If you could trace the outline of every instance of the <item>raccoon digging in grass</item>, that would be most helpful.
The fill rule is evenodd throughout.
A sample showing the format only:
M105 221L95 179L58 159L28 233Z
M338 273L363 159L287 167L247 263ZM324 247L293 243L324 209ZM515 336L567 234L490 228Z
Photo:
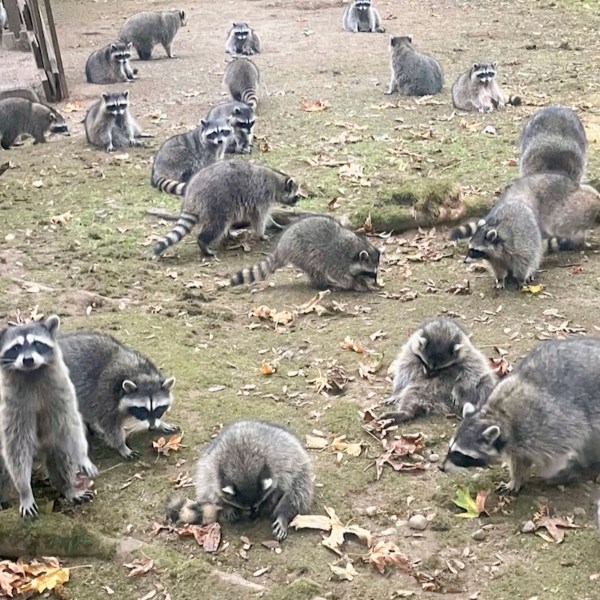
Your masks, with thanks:
M263 260L251 268L243 269L231 277L231 285L249 284L264 279L277 269L290 263L305 272L313 286L319 289L330 288L363 292L376 290L377 276L380 254L379 250L372 245L367 238L341 226L335 219L327 216L311 216L300 220L286 228L280 238L274 251Z
M85 69L87 83L105 84L127 82L135 80L138 69L132 69L130 62L132 43L128 43L116 41L92 53L88 58Z
M136 50L141 60L150 60L155 44L161 44L169 58L176 58L172 51L173 41L179 29L187 24L185 11L176 9L158 12L146 11L137 13L128 18L123 24L118 38L125 43L131 43Z
M409 96L420 96L436 94L440 92L443 86L443 73L440 64L431 56L418 52L412 44L412 36L404 36L400 37L392 37L390 43L391 65L391 81L386 94L398 93Z
M60 321L57 316L51 316L44 322L8 327L0 335L0 447L6 470L19 495L21 517L28 518L36 516L37 510L31 486L32 469L36 454L44 457L51 484L72 503L81 503L90 500L93 494L90 490L78 489L76 476L79 470L89 477L95 477L98 471L88 457L88 446L83 422L77 406L76 394L56 339Z
M80 411L85 423L92 432L101 436L109 447L114 448L123 458L130 459L138 457L138 453L131 450L126 443L126 436L141 431L155 431L169 434L178 431L177 427L161 420L172 404L171 390L175 382L175 378L165 378L154 364L139 352L121 343L112 336L96 332L75 332L61 335L58 340L76 392Z
M229 32L225 47L225 52L234 55L252 55L261 52L261 44L260 39L255 30L251 29L247 23L234 23Z
M440 317L424 321L401 348L397 361L392 395L382 403L394 407L394 412L385 413L381 418L402 422L431 413L448 414L452 413L460 415L465 403L479 404L486 399L494 387L497 380L486 358L471 342L465 330L455 320Z
M216 521L233 522L245 518L253 519L263 515L271 518L274 537L280 542L287 537L289 523L297 515L305 512L310 508L313 494L312 468L310 459L299 440L288 430L278 425L261 421L243 420L228 424L206 448L198 463L195 480L196 488L196 501L173 499L167 502L167 512L170 519L175 522L211 524Z
M378 11L372 4L371 0L352 0L344 9L342 21L343 29L350 32L373 32L382 33L386 31L381 25L381 19Z
M508 462L511 481L500 486L503 491L517 492L522 486L531 466L535 466L539 476L548 484L566 483L575 479L581 474L600 471L600 403L598 399L598 390L600 386L600 339L591 337L541 342L517 366L511 374L499 382L487 401L477 408L465 403L463 419L449 445L449 451L441 468L449 473L464 468Z
M42 104L39 97L33 90L25 88L17 88L0 92L0 100L3 100L7 98L23 98L30 101L35 103Z
M539 109L528 121L523 130L520 141L520 165L521 175L526 175L545 172L555 172L569 177L578 183L582 180L585 170L587 159L587 142L585 130L581 121L576 113L572 109L556 106Z
M232 101L220 104L212 108L205 119L209 122L219 120L225 120L232 129L232 135L228 137L225 149L225 153L250 153L252 148L253 138L253 130L255 123L255 114L253 108L242 102Z
M223 158L228 141L232 135L232 129L227 118L208 118L201 121L200 126L193 131L173 136L162 144L154 158L151 177L151 184L165 192L180 196L184 195L187 183L192 176L203 168Z
M212 164L202 169L191 178L186 188L180 216L172 231L154 246L154 256L158 257L192 231L194 225L199 224L198 244L202 254L206 256L215 256L210 246L220 241L235 223L249 221L258 238L266 239L265 230L272 206L276 201L286 205L294 205L299 200L298 187L294 179L281 172L240 160L224 160Z
M7 151L17 140L20 135L27 134L32 135L35 144L46 142L45 133L58 133L68 136L70 135L66 124L62 116L53 108L43 104L32 102L23 98L17 97L0 100L0 146Z
M250 106L256 111L257 105L259 79L260 79L259 71L257 67L250 59L242 57L235 57L226 67L223 80L224 85L234 100L242 102Z
M491 63L476 63L468 70L458 76L451 89L452 101L455 108L466 111L477 111L481 113L489 113L496 109L501 108L507 103L518 107L521 103L521 99L517 96L505 97L496 80L496 62Z

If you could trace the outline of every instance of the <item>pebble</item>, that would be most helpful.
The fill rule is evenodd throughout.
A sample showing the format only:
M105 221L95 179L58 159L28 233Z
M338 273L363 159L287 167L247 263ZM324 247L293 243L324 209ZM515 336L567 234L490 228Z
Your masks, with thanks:
M418 514L414 514L408 521L408 526L412 529L418 531L424 531L428 526L428 522L425 516Z
M431 453L429 457L429 461L432 463L438 462L440 458L438 454L435 453Z
M573 509L573 513L575 517L584 518L587 516L586 510L581 507L577 507Z
M365 509L365 514L370 517L374 516L378 511L377 507L375 506L370 506Z
M536 530L536 526L534 522L530 520L523 524L521 531L524 533L530 533Z
M381 536L386 537L391 536L395 536L397 533L397 529L393 527L386 529L380 533Z
M473 532L471 536L473 540L478 541L484 541L487 537L487 533L484 529L479 529L474 532Z

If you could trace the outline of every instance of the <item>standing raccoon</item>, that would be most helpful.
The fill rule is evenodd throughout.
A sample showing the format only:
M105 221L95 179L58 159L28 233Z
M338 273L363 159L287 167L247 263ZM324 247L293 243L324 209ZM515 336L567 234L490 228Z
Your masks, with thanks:
M503 107L508 103L518 107L521 103L521 99L517 96L506 97L503 93L496 80L496 62L491 63L476 63L468 70L458 76L451 89L452 101L455 108L466 111L477 111L481 113L488 113Z
M161 420L172 404L171 390L175 382L175 378L165 378L150 360L135 350L122 344L112 336L96 332L75 332L61 335L58 340L76 392L80 411L85 423L91 431L101 436L109 447L114 448L123 458L132 459L140 456L126 445L126 437L131 433L145 430L172 433L179 429L175 426Z
M331 288L364 292L376 289L377 275L380 253L367 239L342 226L333 218L326 216L315 216L302 219L285 229L278 242L275 250L259 263L251 268L241 270L230 278L233 286L262 280L279 268L289 263L305 272L313 286L319 289Z
M137 69L131 69L130 61L132 45L131 41L127 43L119 41L116 41L92 53L88 58L85 69L87 83L105 84L125 82L132 82L136 77Z
M242 57L235 57L227 66L225 70L223 82L228 91L233 99L249 105L252 109L256 111L258 100L259 71L257 67L250 59Z
M581 121L574 111L568 108L555 106L541 109L534 114L528 121L523 130L520 141L520 165L521 175L526 175L545 172L554 172L562 174L579 183L584 175L587 159L587 142L585 130Z
M449 473L464 468L509 462L510 481L500 486L503 491L516 492L521 488L531 466L535 466L538 475L550 485L568 482L589 471L600 472L600 403L598 399L600 384L600 339L592 337L580 337L563 340L545 341L534 348L517 366L511 374L499 382L487 401L479 409L465 403L463 419L450 443L448 454L441 468Z
M45 135L47 132L54 133L60 133L69 136L68 128L63 118L54 108L19 97L11 97L0 101L0 146L7 151L16 141L21 134L28 134L32 136L35 144L47 142Z
M393 37L390 42L391 66L392 75L389 87L386 94L398 93L409 96L420 96L431 95L439 93L443 86L443 72L439 63L431 56L418 52L412 44L412 36L404 36L402 37Z
M232 129L227 119L223 118L211 119L207 118L201 121L200 126L193 131L175 135L168 139L162 144L154 158L151 177L151 185L168 193L180 196L184 195L187 183L194 174L203 168L223 158L225 150L232 133Z
M255 123L255 114L253 108L243 102L231 101L216 106L211 109L206 118L208 122L219 119L225 119L232 128L232 135L228 138L225 150L226 153L250 153L252 148L253 138L253 130Z
M250 28L248 24L244 23L234 23L229 32L225 47L225 52L234 55L241 55L247 56L262 52L260 39L256 31Z
M371 0L353 0L345 7L342 20L344 30L351 32L375 32L382 33L386 31L381 25L381 18L376 8L372 4Z
M158 12L146 11L134 14L123 23L119 36L120 41L131 43L136 50L141 60L151 60L153 48L156 44L161 44L169 58L176 58L172 51L173 41L179 29L187 24L185 11L176 9Z
M88 448L83 421L77 407L76 394L56 339L60 322L58 316L51 316L45 322L9 327L0 333L0 448L5 467L19 495L21 517L28 518L36 516L37 510L31 486L32 469L36 455L44 457L51 484L71 502L82 503L91 499L92 491L78 489L76 477L79 470L89 477L95 477L98 471L88 457Z
M227 424L217 437L209 443L198 463L195 480L196 488L196 502L173 500L168 503L168 517L175 522L212 523L216 521L234 522L244 518L255 518L262 515L271 517L274 537L280 542L287 537L289 523L295 516L309 510L313 495L312 468L310 459L298 438L286 429L278 425L261 421L243 420Z
M194 225L199 224L198 245L203 256L215 256L210 247L212 243L217 243L226 235L235 223L249 221L259 239L266 239L265 231L272 205L277 202L287 205L294 205L298 200L298 187L294 179L279 171L240 160L225 160L211 164L195 174L187 185L180 215L176 224L168 235L154 245L154 255L158 257L192 231Z
M453 413L461 415L464 403L480 404L486 399L494 387L497 380L486 358L471 342L465 330L454 320L447 318L434 318L423 322L401 349L398 356L391 397L384 401L384 405L393 406L395 411L384 414L381 418L402 422L434 412L444 414Z

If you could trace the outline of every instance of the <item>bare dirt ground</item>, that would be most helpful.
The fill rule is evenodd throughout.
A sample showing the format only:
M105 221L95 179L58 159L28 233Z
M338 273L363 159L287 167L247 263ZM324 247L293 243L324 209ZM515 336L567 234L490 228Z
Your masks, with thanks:
M589 178L596 177L599 104L597 65L598 2L413 0L378 3L386 28L393 34L412 33L417 47L435 55L445 68L446 82L442 95L422 103L382 95L389 77L387 35L353 35L341 32L342 2L323 0L213 2L205 0L179 5L189 13L189 24L176 37L177 60L168 60L157 47L155 62L135 63L141 78L129 88L134 112L144 129L157 135L148 147L111 156L87 146L76 101L85 109L104 88L83 83L84 62L91 51L112 40L125 17L149 5L130 1L56 1L54 7L71 96L61 107L74 136L3 152L15 166L0 178L0 319L59 313L65 329L103 329L151 356L164 372L177 377L171 420L184 428L183 451L158 459L147 437L138 437L131 444L143 453L140 462L126 464L96 443L92 454L101 470L92 504L75 510L58 505L68 518L114 537L132 536L149 544L144 552L158 563L158 572L130 579L121 564L93 559L67 560L69 566L88 565L74 571L62 597L80 600L105 598L108 586L118 598L227 598L250 595L284 599L373 599L451 595L457 599L598 599L598 537L591 514L598 487L592 482L552 489L533 479L519 496L487 517L460 520L452 501L459 487L490 491L507 475L500 467L470 479L444 475L433 462L425 472L397 473L387 468L378 482L372 465L381 448L362 428L358 411L384 399L392 389L386 371L401 343L425 316L453 315L472 331L474 342L494 359L503 351L512 364L540 339L598 332L600 263L595 244L589 251L548 259L540 276L545 291L535 296L513 291L495 293L491 276L463 265L464 248L447 244L444 231L374 237L384 251L379 294L363 295L333 293L320 300L328 312L303 314L297 309L316 294L292 269L284 269L254 289L229 289L221 285L234 270L257 261L271 246L243 234L212 261L200 259L192 235L157 262L149 261L152 241L167 232L170 225L142 216L149 206L178 210L179 200L157 193L149 184L151 157L162 140L197 123L210 106L220 101L225 36L231 21L248 20L262 35L265 52L255 58L263 77L256 146L252 159L284 170L301 180L308 208L325 211L334 198L337 215L375 205L403 182L448 181L461 187L465 195L493 200L494 192L516 176L517 140L525 119L539 106L560 102L578 109L590 136ZM370 529L377 539L393 540L417 567L443 583L442 592L425 591L411 575L390 569L384 577L361 560L367 549L356 542L346 548L358 574L353 581L337 581L329 566L347 564L321 545L319 532L292 532L279 553L260 544L271 537L268 522L224 526L224 546L214 555L170 533L151 533L164 520L164 499L175 491L192 495L193 489L174 490L176 480L193 472L194 461L218 425L240 417L259 417L281 422L303 436L318 428L330 441L339 434L366 445L360 457L313 451L317 484L313 513L323 514L325 506L334 507L341 519ZM487 116L453 114L448 93L455 76L475 61L498 60L500 83L526 100L523 107ZM561 515L573 515L580 528L568 531L561 545L519 531L543 503ZM425 432L426 451L443 457L456 422L432 417L403 427L403 433ZM358 374L362 356L339 346L347 335L383 361L370 382ZM338 366L350 377L342 395L318 393L319 379ZM260 304L296 315L287 326L260 320L250 313ZM263 587L262 592L220 581L212 572L233 573ZM415 512L428 516L429 528L416 534L405 523ZM327 102L328 110L311 113L300 111L300 100ZM278 366L273 376L260 374L264 362ZM53 499L48 489L36 488L38 498ZM485 526L483 542L470 536ZM247 552L240 537L247 536L253 545ZM171 5L153 1L157 10Z

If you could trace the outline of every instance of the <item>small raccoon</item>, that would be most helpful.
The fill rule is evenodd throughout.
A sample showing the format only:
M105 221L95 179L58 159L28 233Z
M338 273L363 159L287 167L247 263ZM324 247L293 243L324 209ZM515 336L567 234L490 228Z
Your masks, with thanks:
M381 25L381 18L376 8L372 4L371 0L352 0L346 6L343 13L343 30L351 32L371 32L384 33L385 29Z
M600 385L600 338L579 337L562 340L545 341L535 347L517 366L511 374L499 382L486 402L478 408L465 403L462 421L450 443L448 454L440 468L450 473L464 468L508 462L511 480L499 488L504 491L517 492L521 488L531 466L535 466L540 477L548 484L565 483L588 471L600 472L600 404L597 399Z
M556 172L567 176L579 183L584 175L587 159L587 142L585 130L581 121L576 113L572 109L557 106L540 109L528 121L523 130L520 141L520 170L522 176L536 173L549 172Z
M418 52L412 44L412 36L404 36L402 37L392 37L390 42L391 68L392 73L389 88L386 93L387 95L397 92L403 95L412 96L420 96L431 95L439 93L443 86L443 72L439 63L431 56Z
M227 153L250 153L252 148L253 138L253 130L255 123L255 114L253 109L248 105L242 102L230 101L216 106L211 109L206 118L207 122L218 119L226 119L232 130L232 134L228 139L225 151Z
M496 80L496 62L491 63L476 63L468 70L458 76L451 89L452 101L455 108L466 111L477 111L481 113L489 113L496 109L501 108L507 103L518 107L521 103L521 99L517 96L505 97Z
M372 245L367 238L341 226L335 219L327 216L314 216L302 219L285 229L278 242L275 250L259 263L251 268L243 269L231 277L231 285L249 284L264 279L278 268L290 263L305 272L313 286L319 289L331 288L364 292L376 289L377 273L380 256L379 250Z
M53 108L46 105L32 102L26 99L17 97L0 100L0 146L7 151L16 141L21 134L28 134L32 136L35 144L46 143L45 132L58 133L69 136L68 128L62 116Z
M30 101L34 103L43 104L40 100L39 96L31 89L23 88L19 88L15 89L12 89L0 92L0 100L3 100L7 98L23 98Z
M171 390L175 382L175 378L165 378L150 360L135 350L121 343L112 336L96 332L73 332L59 336L58 341L76 391L80 411L85 423L91 431L101 436L109 447L113 448L125 459L137 458L139 454L127 447L126 438L129 434L145 430L171 433L178 431L177 427L161 420L163 416L172 406Z
M261 44L260 39L255 30L251 29L247 23L234 23L229 32L225 48L225 52L234 55L241 55L248 56L261 52Z
M154 45L161 44L169 58L176 58L172 51L173 41L180 27L187 25L186 13L182 10L174 9L158 12L146 11L137 13L128 18L123 24L118 38L125 43L131 43L136 50L141 60L150 60Z
M154 158L151 177L151 185L165 192L180 196L184 195L187 183L192 176L201 169L223 158L228 141L232 136L232 129L227 119L223 118L212 119L208 118L201 121L200 126L193 131L173 136L162 144Z
M104 148L109 152L130 146L137 146L142 145L138 138L152 137L152 135L143 133L130 112L129 99L129 91L120 92L102 93L102 97L88 109L85 119L86 136L89 143L97 147Z
M131 69L130 61L132 45L131 41L127 43L119 41L116 41L99 50L93 52L87 60L85 70L87 83L104 84L130 82L134 80L137 73L137 69Z
M452 413L461 414L464 403L480 404L485 401L496 384L497 379L484 355L473 345L464 329L454 320L440 317L424 321L401 349L397 359L392 396L384 401L384 405L394 406L394 412L384 414L381 418L402 422L434 412L445 414Z
M224 160L212 164L202 169L193 176L187 185L180 215L176 224L168 235L154 245L154 254L156 258L164 253L167 248L177 243L199 223L198 245L202 254L206 256L214 256L214 252L210 249L210 245L224 237L235 223L248 220L259 239L266 239L265 231L272 205L277 201L286 205L294 205L299 200L298 187L294 179L281 172L240 160Z
M88 448L83 421L77 407L76 394L56 339L60 322L58 316L53 315L44 322L5 328L0 335L0 448L5 467L19 495L21 517L28 518L36 516L37 510L31 486L32 469L36 455L44 457L51 484L71 502L80 503L90 500L93 494L90 490L77 489L76 474L81 470L89 477L95 477L98 472L88 456Z
M258 68L250 59L242 57L235 57L226 67L223 81L225 86L233 99L244 103L248 105L256 112L258 102L257 98L259 81L260 77Z
M207 524L217 521L233 522L245 518L253 519L263 515L273 519L272 526L274 536L279 542L287 537L289 523L297 515L310 509L313 495L312 468L310 459L299 440L288 430L278 425L262 421L243 420L227 424L220 433L206 448L198 463L196 474L196 502L173 500L167 504L168 517L175 522L200 522Z

